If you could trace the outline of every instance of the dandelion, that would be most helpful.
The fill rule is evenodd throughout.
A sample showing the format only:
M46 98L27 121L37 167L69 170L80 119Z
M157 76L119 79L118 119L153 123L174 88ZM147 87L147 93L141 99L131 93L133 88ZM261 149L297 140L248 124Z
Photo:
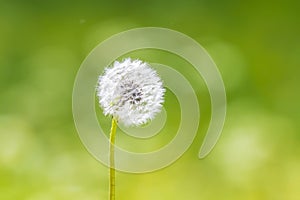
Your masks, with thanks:
M122 123L127 126L139 126L146 123L151 120L161 111L165 90L162 81L154 69L152 69L149 64L140 60L134 60L127 58L121 62L115 61L110 67L106 68L103 75L98 78L97 95L99 99L99 104L102 109L104 114L107 115L112 116L112 124L110 136L110 198L111 200L115 198L115 181L114 158L114 148L115 134L117 123L118 122Z

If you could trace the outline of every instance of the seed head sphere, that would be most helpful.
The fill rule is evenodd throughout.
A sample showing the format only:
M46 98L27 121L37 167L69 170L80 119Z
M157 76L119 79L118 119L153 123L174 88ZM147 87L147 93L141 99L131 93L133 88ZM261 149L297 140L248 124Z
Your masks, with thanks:
M164 100L164 96L165 90L162 81L155 70L151 68L149 64L140 60L132 60L131 58L127 58L120 62L116 61L110 66L105 69L103 75L99 76L97 88L97 95L99 100L99 104L102 109L104 114L112 116L126 126L138 126L146 123L154 118L156 114L161 111Z

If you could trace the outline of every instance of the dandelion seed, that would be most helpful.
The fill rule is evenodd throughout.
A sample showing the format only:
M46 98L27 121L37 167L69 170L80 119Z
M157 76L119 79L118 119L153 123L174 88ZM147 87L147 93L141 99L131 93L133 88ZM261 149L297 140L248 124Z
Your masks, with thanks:
M104 74L98 78L97 95L99 99L99 103L102 108L105 115L110 115L125 125L130 126L138 126L148 122L154 118L156 114L160 112L164 101L164 96L165 90L162 81L155 71L150 66L148 63L137 60L132 60L129 57L121 62L115 61L110 67L106 68Z

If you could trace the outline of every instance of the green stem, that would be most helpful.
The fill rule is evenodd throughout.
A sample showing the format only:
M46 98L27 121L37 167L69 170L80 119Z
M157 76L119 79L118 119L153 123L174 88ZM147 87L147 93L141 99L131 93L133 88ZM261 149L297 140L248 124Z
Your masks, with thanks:
M109 177L110 175L109 184L109 194L110 200L115 200L115 160L114 156L115 152L114 153L115 136L117 124L117 122L113 117L112 119L111 129L110 136L109 154L110 162L110 166Z

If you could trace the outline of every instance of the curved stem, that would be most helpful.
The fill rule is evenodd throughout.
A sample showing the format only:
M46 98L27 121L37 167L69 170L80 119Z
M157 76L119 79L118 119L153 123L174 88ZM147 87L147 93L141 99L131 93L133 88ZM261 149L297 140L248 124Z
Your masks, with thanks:
M113 117L112 119L111 129L110 136L109 154L110 162L110 166L109 177L110 175L109 184L109 199L111 200L115 200L115 163L114 152L115 136L117 124L117 122Z

